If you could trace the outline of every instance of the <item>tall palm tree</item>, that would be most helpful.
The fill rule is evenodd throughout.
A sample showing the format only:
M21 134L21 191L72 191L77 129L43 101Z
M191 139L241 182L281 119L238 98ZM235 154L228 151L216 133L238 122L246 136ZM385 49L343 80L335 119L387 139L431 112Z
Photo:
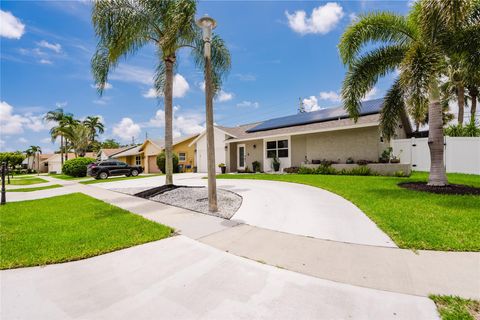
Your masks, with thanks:
M27 148L29 149L25 150L25 154L27 158L27 169L30 169L30 157L33 156L33 150L31 148ZM32 165L33 167L33 162Z
M69 114L65 114L63 118L60 122L61 129L60 132L64 137L65 139L65 160L68 160L68 155L70 151L70 150L73 146L70 139L72 138L72 135L68 133L71 132L71 128L76 126L81 123L80 122L79 120L74 118L73 114L67 113Z
M63 129L63 134L70 143L75 153L75 156L84 157L90 144L91 132L90 127L82 123L75 123L75 124L68 126Z
M428 105L429 143L431 163L428 185L445 186L447 181L443 159L444 148L442 114L440 99L439 79L445 65L445 60L455 43L458 52L464 52L469 44L456 41L454 36L460 31L466 31L463 23L469 19L472 14L472 0L445 1L422 0L415 3L410 13L406 17L387 12L377 12L361 16L359 20L348 27L341 39L339 46L341 59L349 67L342 86L342 97L345 108L354 119L358 119L361 105L360 101L376 83L380 77L399 68L400 74L386 95L380 121L384 136L390 138L394 133L395 127L407 105L416 107ZM364 47L371 42L381 45L365 53L361 52Z
M27 149L27 153L29 153L34 156L34 161L36 162L37 168L37 174L39 174L40 161L40 157L39 156L42 152L42 151L40 146L32 146L34 145L30 146L28 150Z
M95 142L95 138L98 134L96 133L100 133L100 134L104 133L105 128L104 125L101 121L100 117L96 116L88 116L83 122L86 127L90 129L90 139L92 143Z
M64 158L63 154L64 150L64 140L63 135L60 134L62 125L61 126L61 122L66 114L64 112L63 108L57 108L56 110L50 111L44 116L44 120L48 121L49 122L55 122L57 125L51 128L50 133L52 140L52 142L56 140L57 137L60 137L60 143L61 163L63 167Z
M120 58L132 55L147 44L153 44L156 49L158 61L154 79L154 86L158 96L163 96L165 112L165 124L166 184L173 184L173 176L172 147L173 85L174 69L177 63L177 51L182 48L192 48L196 64L203 67L203 58L198 60L198 54L204 46L198 29L195 24L196 2L192 0L117 0L113 1L105 0L97 0L94 4L92 19L96 35L99 39L96 51L92 59L92 71L99 90L99 95L103 92L110 70L116 66ZM215 49L216 55L212 55L213 77L220 84L223 70L222 66L229 65L230 57L226 47L221 39L217 37L217 41L212 43L212 53ZM201 48L195 45L201 43Z

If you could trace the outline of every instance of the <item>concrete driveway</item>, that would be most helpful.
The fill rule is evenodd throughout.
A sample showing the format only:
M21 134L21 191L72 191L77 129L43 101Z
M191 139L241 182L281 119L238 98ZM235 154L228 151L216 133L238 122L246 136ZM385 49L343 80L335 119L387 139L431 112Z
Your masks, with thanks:
M217 186L237 193L244 198L240 208L231 220L268 229L317 238L359 244L379 246L396 247L393 241L372 222L359 208L340 196L319 188L298 184L273 181L251 180L226 180L218 179ZM160 185L164 183L164 176L97 184L96 186L109 189L136 188L146 188ZM188 173L175 175L174 180L175 184L184 185L196 185L206 186L207 182L203 174L196 174Z
M170 238L80 261L40 267L0 271L1 283L1 319L234 319L416 319L439 319L434 304L427 298L358 287L320 279L262 264L226 253L182 236Z

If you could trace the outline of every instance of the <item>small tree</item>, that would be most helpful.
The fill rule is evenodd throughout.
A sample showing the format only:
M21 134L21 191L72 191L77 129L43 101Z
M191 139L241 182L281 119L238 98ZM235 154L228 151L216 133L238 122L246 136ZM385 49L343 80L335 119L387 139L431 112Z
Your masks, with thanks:
M165 151L162 151L157 157L157 165L159 169L160 169L162 173L165 173L166 161L166 156ZM179 163L178 155L174 153L172 153L173 167L173 171L174 173L178 173L178 161Z

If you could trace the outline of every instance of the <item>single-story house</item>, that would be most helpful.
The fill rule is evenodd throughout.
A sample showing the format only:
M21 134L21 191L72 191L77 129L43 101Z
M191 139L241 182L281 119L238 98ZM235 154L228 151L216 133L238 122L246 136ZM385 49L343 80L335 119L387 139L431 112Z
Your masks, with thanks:
M160 169L158 168L156 160L158 155L164 150L164 141L157 139L147 139L140 145L134 146L118 153L116 153L110 156L111 157L127 163L131 165L139 165L144 167L144 172L149 173L159 173ZM191 142L198 136L193 134L192 136L176 138L173 142L173 152L179 156L179 166L182 166L182 171L192 171L194 166L194 147L189 146Z
M55 154L36 154L25 158L22 162L22 168L38 171L41 173L45 173L48 172L48 164L46 160L54 155Z
M46 167L48 171L40 171L42 172L57 173L61 173L62 171L62 166L61 155L60 153L56 153L51 156L42 162L40 162L40 166ZM84 157L91 158L96 158L96 153L92 152L87 152ZM73 153L68 153L67 157L68 159L66 160L70 160L76 158L76 155ZM63 156L65 157L65 153ZM66 161L65 158L64 161Z
M321 109L317 111L302 113L234 127L215 126L215 164L225 163L228 172L244 171L253 167L252 163L257 160L260 164L260 170L266 172L273 171L272 164L272 159L277 156L281 164L280 171L286 168L323 160L329 160L344 164L348 158L357 160L377 161L384 150L390 146L390 142L383 138L379 129L380 113L383 103L383 98L362 102L361 112L357 122L349 118L343 107ZM199 172L207 172L206 136L204 131L192 142L196 147L196 162ZM400 139L408 136L412 130L408 116L403 114L397 126L395 137Z

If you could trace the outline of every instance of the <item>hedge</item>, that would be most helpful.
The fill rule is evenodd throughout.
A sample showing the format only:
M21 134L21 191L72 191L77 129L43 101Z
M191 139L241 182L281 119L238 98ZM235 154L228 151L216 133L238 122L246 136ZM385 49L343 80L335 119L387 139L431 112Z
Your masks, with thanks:
M87 172L87 168L88 164L90 164L96 161L97 160L93 158L83 157L78 157L73 159L65 161L65 162L62 168L62 173L73 177L85 177Z

